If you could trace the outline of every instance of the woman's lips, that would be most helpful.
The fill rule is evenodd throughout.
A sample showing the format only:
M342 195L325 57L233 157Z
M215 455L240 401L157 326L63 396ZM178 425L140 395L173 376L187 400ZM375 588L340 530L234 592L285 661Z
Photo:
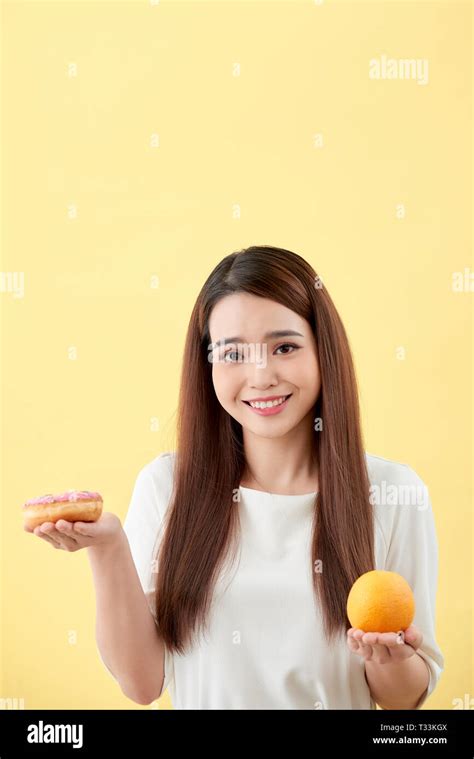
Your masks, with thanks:
M278 405L264 408L257 408L253 407L247 402L243 401L248 407L251 411L259 415L265 416L278 414L285 408L291 398L291 393L284 402Z

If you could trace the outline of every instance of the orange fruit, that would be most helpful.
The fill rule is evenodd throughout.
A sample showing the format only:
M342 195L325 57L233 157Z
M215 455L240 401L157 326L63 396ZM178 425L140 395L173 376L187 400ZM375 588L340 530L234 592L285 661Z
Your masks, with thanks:
M399 574L395 572L382 570L372 570L361 575L353 584L347 599L347 615L353 628L363 629L366 632L397 632L410 626L414 618L415 610L415 602L413 593L407 581Z

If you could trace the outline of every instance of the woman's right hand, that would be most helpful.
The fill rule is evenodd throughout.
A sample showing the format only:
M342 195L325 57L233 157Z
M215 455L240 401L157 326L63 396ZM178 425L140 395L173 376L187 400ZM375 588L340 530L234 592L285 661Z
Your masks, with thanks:
M85 522L81 521L73 522L62 519L55 522L45 522L33 529L23 528L49 543L55 548L61 549L72 552L89 547L105 547L112 546L120 541L123 535L123 529L120 519L116 514L104 511L96 522Z

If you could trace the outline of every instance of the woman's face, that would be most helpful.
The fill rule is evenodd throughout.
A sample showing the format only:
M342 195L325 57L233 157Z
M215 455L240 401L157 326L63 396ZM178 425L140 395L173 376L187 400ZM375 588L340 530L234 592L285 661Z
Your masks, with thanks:
M277 437L284 435L312 413L320 391L320 374L315 340L308 322L290 309L274 301L245 293L234 293L223 298L214 306L208 323L212 343L207 356L212 363L212 375L215 392L222 407L245 428L260 436ZM279 406L254 410L246 401L257 399L281 398L290 395L289 399ZM275 331L282 333L275 336L266 336ZM299 334L282 334L290 332Z

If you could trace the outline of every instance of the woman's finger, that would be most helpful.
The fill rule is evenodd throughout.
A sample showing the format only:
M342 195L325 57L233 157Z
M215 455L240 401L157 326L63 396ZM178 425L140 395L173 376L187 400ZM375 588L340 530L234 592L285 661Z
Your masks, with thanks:
M404 639L406 643L413 647L416 651L422 644L423 640L423 636L422 632L418 628L411 624L404 632Z
M373 657L373 647L359 643L359 651L363 658L367 660L371 660Z
M378 643L382 644L388 647L398 647L400 644L397 643L397 639L398 635L396 632L388 632L386 633L378 633Z
M84 522L78 521L73 524L74 533L75 532L82 536L87 537L96 537L97 533L97 526L96 522Z
M379 663L386 663L392 660L392 657L389 649L384 645L376 643L378 644L372 645L372 655L371 660L375 661Z
M54 523L46 522L38 526L39 534L42 535L46 535L52 540L56 543L59 543L55 536L56 531L54 527Z
M400 638L396 632L378 634L378 642L384 644L394 656L398 656L397 648L406 653L407 645L413 650L407 652L412 653L420 647L423 637L420 631L407 628L407 629Z
M65 520L59 520L56 523L56 530L60 532L63 535L70 538L72 540L77 544L77 540L78 536L76 532L74 534L73 523L69 522Z
M363 636L365 635L364 631L359 629L355 629L353 633L353 637L359 643L359 648L358 652L362 655L364 659L370 659L372 655L372 646L368 645L363 642Z
M44 534L38 529L40 528L35 528L39 531L38 532L34 531L35 536L36 535L46 542L50 543L52 546L58 549L60 548L59 544L51 538L46 534Z
M352 636L348 636L347 639L348 645L351 651L356 652L359 650L359 644Z
M379 636L380 634L376 632L365 632L361 638L362 642L363 643L369 645L374 646L380 642L379 640Z
M386 645L381 642L381 634L376 632L366 632L362 637L362 642L372 648L372 652L370 660L376 661L380 663L384 663L390 661L391 657L390 653Z
M70 550L75 550L79 547L77 541L67 537L57 530L54 523L45 523L40 526L43 534L47 534L59 547L69 551Z

